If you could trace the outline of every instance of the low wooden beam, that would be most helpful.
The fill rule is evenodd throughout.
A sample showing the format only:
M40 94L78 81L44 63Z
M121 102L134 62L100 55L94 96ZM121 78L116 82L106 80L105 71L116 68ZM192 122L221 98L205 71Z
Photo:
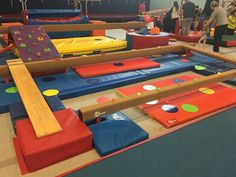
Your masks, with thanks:
M45 100L34 81L31 76L21 59L17 59L19 60L8 60L7 63L10 69L11 73L20 95L23 103L36 134L38 138L46 136L60 132L62 129L60 125L57 121L54 115Z
M54 25L42 25L44 28L46 32L64 32L81 31L89 31L97 29L130 29L141 28L145 27L145 23L143 22L127 22L125 23L114 23L96 24L72 24ZM1 26L0 29L0 34L4 34L9 33L9 27L5 26Z
M219 60L221 60L229 63L236 64L236 58L230 58L226 56L224 56L214 52L208 51L207 50L198 48L191 45L185 44L181 45L187 50L190 50L201 54L206 55L210 57L215 58Z
M81 66L91 64L102 63L107 62L118 61L124 59L149 56L157 54L164 54L183 51L183 50L182 46L167 46L163 47L158 47L147 49L136 50L121 52L110 53L95 55L84 56L61 59L51 60L33 62L25 63L25 65L29 71L31 73L35 73L47 71L51 71L60 69L64 69L68 67L77 66ZM7 76L10 74L7 66L0 66L0 76Z
M86 107L80 109L80 117L84 120L82 121L87 121L103 115L112 113L128 108L149 102L155 100L156 100L177 94L189 91L198 88L202 87L227 80L231 79L236 77L236 69L222 73L196 79L178 84L177 84L152 91L145 92L140 95L133 95L121 98L108 102L100 104L93 105Z

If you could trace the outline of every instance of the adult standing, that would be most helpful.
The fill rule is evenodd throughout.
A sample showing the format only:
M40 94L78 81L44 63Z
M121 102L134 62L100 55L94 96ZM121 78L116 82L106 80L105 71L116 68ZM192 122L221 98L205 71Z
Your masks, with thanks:
M192 22L193 22L193 20L195 13L195 4L193 3L189 0L185 0L185 3L182 3L183 18L182 21L182 35L187 35L185 36L189 35L190 30Z
M216 24L214 35L214 44L213 51L215 52L219 52L219 47L222 41L222 37L226 30L228 25L228 21L227 14L224 8L220 7L218 2L217 1L213 1L210 5L212 10L213 10L212 14L211 14L210 18L206 24L206 26L209 26L214 20Z
M179 21L180 15L180 9L177 1L174 1L173 4L171 16L171 30L170 31L174 33L175 31L176 23L178 19Z

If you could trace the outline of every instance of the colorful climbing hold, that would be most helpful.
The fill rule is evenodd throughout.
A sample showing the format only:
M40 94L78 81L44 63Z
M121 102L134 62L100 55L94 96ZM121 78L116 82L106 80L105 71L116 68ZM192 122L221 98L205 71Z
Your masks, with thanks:
M32 35L30 34L27 36L31 39L32 39Z
M152 91L157 89L156 86L150 85L145 85L144 84L143 89L148 91Z
M139 92L136 93L138 94L136 95L141 96L141 93Z
M51 49L49 48L44 48L44 52L47 53L51 52Z
M53 89L48 89L50 90L45 90L43 93L43 95L48 96L55 96L59 94L59 90Z
M16 87L10 87L6 89L5 92L9 94L17 93L18 91Z
M185 59L180 59L181 62L186 63L190 61L191 60Z
M158 100L154 100L156 101L152 101L145 104L149 105L154 105L158 104Z
M30 57L27 58L28 61L32 61L32 58Z
M182 110L183 110L187 112L194 113L199 111L199 108L197 106L190 104L184 104L181 106Z
M161 107L164 112L173 113L174 113L178 112L178 108L176 106L172 105L164 105Z
M21 43L20 46L22 48L26 48L27 45L25 43Z

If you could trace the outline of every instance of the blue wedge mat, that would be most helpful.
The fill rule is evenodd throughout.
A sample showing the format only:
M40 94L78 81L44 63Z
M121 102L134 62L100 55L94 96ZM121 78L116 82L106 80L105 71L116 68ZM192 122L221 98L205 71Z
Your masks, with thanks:
M227 71L234 69L236 69L236 65L228 63L222 62L218 62L220 63L203 64L200 65L205 67L206 68L202 70L198 70L194 67L193 66L193 71L200 74L205 75L210 75ZM236 86L236 78L233 79L225 81L226 83Z
M177 73L189 70L195 65L197 64L209 62L216 62L216 60L205 56L196 54L195 56L188 58L191 60L188 62L181 62L179 57L176 55L169 55L164 59L159 58L156 61L160 62L161 65L160 68L148 69L136 71L114 74L94 77L92 78L82 78L75 73L69 69L66 73L51 75L44 77L39 77L35 78L35 81L41 91L44 91L50 89L55 89L59 90L59 95L58 95L60 99L66 99L97 92L109 89L111 89L126 85L135 83L149 79L163 76L175 73ZM2 111L1 107L9 105L9 100L5 101L0 99L0 113L1 113L7 110ZM13 99L13 101L17 101L18 99L13 97L8 99ZM0 90L0 96L2 93Z
M236 139L235 141L236 133L236 121L235 116L236 112L236 108L233 109L220 113L200 122L194 124L174 132L151 141L132 149L93 164L89 166L73 172L71 172L62 176L71 177L94 177L98 176L107 177L164 177L236 177L236 170L235 166L236 162Z
M89 128L92 131L93 135L93 143L94 147L101 156L104 156L124 148L142 141L148 139L149 136L148 133L127 117L127 116L120 112L112 114L111 114L104 117L105 120L101 122L94 124L90 125Z

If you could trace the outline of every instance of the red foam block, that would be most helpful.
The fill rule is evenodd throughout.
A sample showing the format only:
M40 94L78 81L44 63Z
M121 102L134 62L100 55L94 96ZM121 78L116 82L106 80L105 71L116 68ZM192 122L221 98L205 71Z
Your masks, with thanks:
M90 65L81 67L74 67L75 72L79 74L80 76L85 78L90 77L109 74L122 72L140 69L151 68L156 67L160 67L160 64L151 60L150 60L147 58L133 58L135 59L124 60L114 63L103 63L94 65Z
M69 158L87 151L92 149L92 133L85 124L81 122L77 115L70 109L66 109L54 113L57 120L61 126L63 130L62 132L56 134L41 138L37 138L34 131L29 119L22 120L16 121L16 129L17 135L16 140L14 140L18 161L20 164L19 166L24 168L21 168L23 174L25 172L25 167L27 168L28 172L32 172Z
M168 128L176 126L187 122L200 117L214 112L228 107L234 105L236 102L236 90L221 85L215 84L203 88L213 89L209 92L211 93L213 90L214 94L206 94L201 92L197 89L162 99L158 100L158 102L154 102L150 104L143 104L138 107L151 117L159 122L163 125ZM146 85L153 86L160 88L171 85L181 83L182 81L186 81L191 80L198 77L196 74L191 76L184 76L172 79L168 79L166 80L153 82L120 89L118 91L122 94L126 96L139 93L141 94L146 91L142 88ZM191 112L188 112L181 107L186 104L190 104L194 106L199 110ZM166 111L163 108L164 105L171 105L173 106L172 110Z

